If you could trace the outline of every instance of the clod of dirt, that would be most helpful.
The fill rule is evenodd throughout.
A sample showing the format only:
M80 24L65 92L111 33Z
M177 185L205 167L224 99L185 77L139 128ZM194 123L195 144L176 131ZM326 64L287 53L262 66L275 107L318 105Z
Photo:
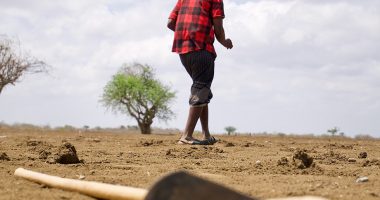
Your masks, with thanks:
M278 160L277 164L283 166L284 166L287 165L285 166L289 165L289 162L287 158L285 157L283 157L279 160Z
M27 146L37 146L42 144L43 142L42 141L30 140L28 142L27 140L27 144L26 142Z
M229 142L224 145L226 147L231 147L235 146L233 143Z
M365 161L362 166L364 167L371 166L376 166L374 165L380 166L380 160L376 159L371 159L373 160L365 160Z
M55 162L62 164L73 164L80 163L80 161L77 155L75 147L71 144L67 142L59 146L58 153L55 158Z
M52 155L56 150L56 148L51 144L45 141L41 141L33 139L29 139L26 141L26 145L28 148L28 152L31 154L28 154L27 158L30 160L34 160L38 159L47 161L49 163L55 163L54 159ZM21 145L21 146L25 145L25 143L19 145Z
M358 158L362 159L367 158L367 152L361 152L358 156Z
M161 140L147 140L143 141L140 141L138 146L146 146L144 147L155 145L159 145L163 143L163 141Z
M335 143L333 144L324 145L324 147L332 149L353 149L353 145L347 145Z
M293 163L297 168L302 169L308 168L312 166L313 162L313 158L307 154L305 150L297 150L293 156Z
M47 159L51 154L52 153L48 150L41 150L39 153L39 159Z
M242 147L247 147L256 146L258 145L254 142L246 142L248 143L244 143L243 142Z
M9 156L5 153L4 152L0 154L0 160L6 161L10 161L10 160Z
M348 158L344 155L343 155L339 152L335 152L331 150L330 151L325 153L316 155L314 158L316 160L321 160L322 162L322 163L330 165L333 164L341 162L347 162L348 160Z
M29 140L26 142L26 146L29 146L28 151L34 154L38 153L39 156L37 157L40 159L45 159L51 154L50 152L53 147L54 146L44 141L33 140Z
M251 143L246 143L241 146L245 147L250 147L251 145Z
M212 151L215 153L224 153L226 152L222 149L216 148Z
M93 141L97 143L101 142L102 141L98 138L94 138Z

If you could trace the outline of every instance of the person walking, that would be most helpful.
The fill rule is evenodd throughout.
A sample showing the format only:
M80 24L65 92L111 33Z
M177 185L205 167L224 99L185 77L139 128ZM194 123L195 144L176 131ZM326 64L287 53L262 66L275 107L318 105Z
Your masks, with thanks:
M217 56L213 45L215 37L219 43L228 49L232 49L233 45L231 40L225 37L223 22L225 16L224 9L223 0L178 0L168 19L167 27L174 32L174 39L172 51L179 54L181 62L192 79L191 94L189 100L190 106L186 125L178 144L189 144L212 145L218 141L210 135L208 124L208 118L209 114L208 105L212 97L211 86L214 76L214 63ZM193 137L193 132L199 118L201 122L203 136L202 140L198 140Z

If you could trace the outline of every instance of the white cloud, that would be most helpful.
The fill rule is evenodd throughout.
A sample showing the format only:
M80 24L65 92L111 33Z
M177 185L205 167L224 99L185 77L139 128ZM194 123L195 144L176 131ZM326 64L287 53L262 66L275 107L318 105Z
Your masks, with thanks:
M380 59L377 54L380 50L380 16L378 12L379 2L375 0L356 1L350 0L320 1L285 0L225 0L225 27L227 35L233 39L235 48L228 51L216 44L218 55L214 85L214 98L211 105L210 128L221 133L226 125L236 126L240 131L279 131L304 133L308 132L321 133L336 125L349 134L366 133L379 135L380 127L376 121L380 111ZM141 1L117 0L78 1L70 0L61 2L44 0L4 0L0 9L0 33L19 38L24 48L30 50L33 55L46 61L54 67L51 76L30 76L14 87L9 87L0 95L0 120L11 122L27 122L56 125L69 124L80 126L85 124L114 126L124 123L134 123L132 119L126 120L125 116L115 116L105 111L98 102L105 84L124 62L143 62L155 67L159 78L171 85L178 93L178 97L173 106L178 118L166 124L155 125L183 128L187 114L187 98L191 82L180 63L177 55L171 53L172 33L166 29L167 17L176 1L161 1L145 0Z

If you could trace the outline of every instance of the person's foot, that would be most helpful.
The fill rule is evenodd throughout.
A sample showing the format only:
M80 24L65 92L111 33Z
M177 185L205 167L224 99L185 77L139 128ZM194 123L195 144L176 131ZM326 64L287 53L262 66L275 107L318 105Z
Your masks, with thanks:
M189 144L191 145L196 144L200 144L200 140L196 139L192 137L181 137L178 142L178 144Z

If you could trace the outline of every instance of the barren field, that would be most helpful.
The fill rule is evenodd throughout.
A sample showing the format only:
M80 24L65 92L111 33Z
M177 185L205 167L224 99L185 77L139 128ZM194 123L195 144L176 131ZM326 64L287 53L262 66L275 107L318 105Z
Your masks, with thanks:
M52 132L39 132L4 130L0 129L0 199L28 199L32 200L53 199L94 199L87 196L76 193L50 188L14 177L13 173L16 168L20 167L58 176L76 179L81 178L85 180L145 188L149 188L157 179L165 174L179 170L186 170L197 175L219 183L251 196L261 198L313 195L334 199L356 200L361 199L380 199L380 140L356 140L347 138L329 137L322 138L314 137L268 136L218 136L222 141L212 146L200 146L176 145L178 135L163 134L143 135L134 133ZM75 164L59 164L55 159L57 152L63 143L74 145L81 163ZM356 179L363 176L368 177L368 182L357 183ZM305 164L296 158L309 159Z

